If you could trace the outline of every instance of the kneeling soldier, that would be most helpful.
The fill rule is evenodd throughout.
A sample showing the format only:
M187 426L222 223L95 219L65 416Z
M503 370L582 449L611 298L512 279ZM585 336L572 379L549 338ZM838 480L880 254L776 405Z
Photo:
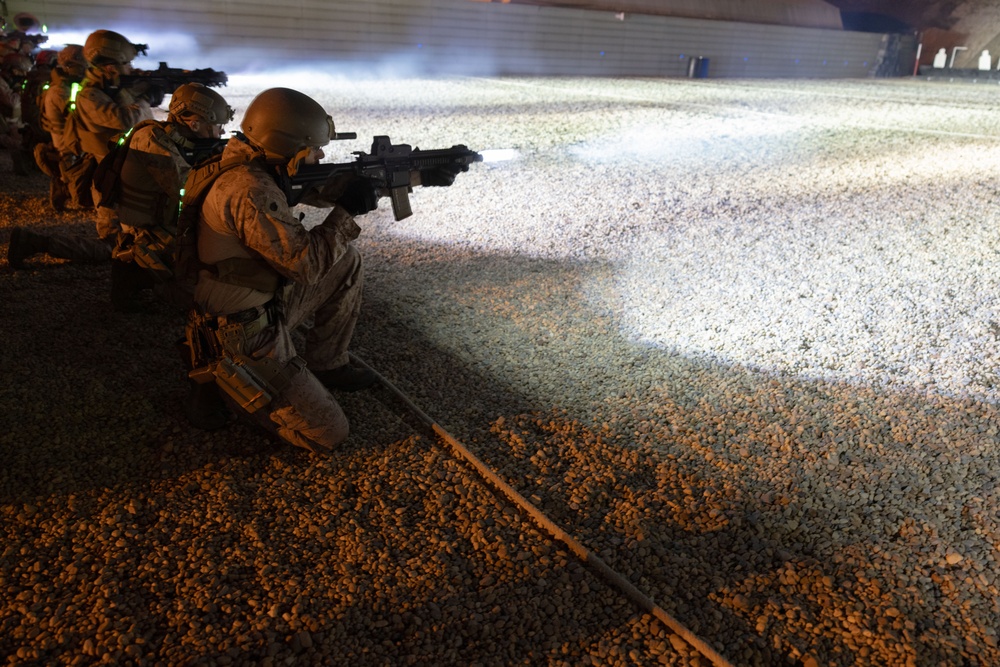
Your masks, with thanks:
M206 382L217 381L242 410L285 441L312 451L326 451L342 443L348 436L348 420L329 390L356 391L374 383L374 374L348 364L348 348L360 310L362 289L362 260L352 243L361 230L352 218L375 208L378 195L366 180L352 184L353 192L335 202L304 199L307 204L333 208L323 223L308 231L292 212L284 184L301 164L316 164L324 155L322 148L336 135L333 120L318 102L295 90L276 88L262 92L248 105L240 133L228 142L221 159L221 170L205 195L197 218L197 253L200 264L188 334L196 362L207 362L199 378ZM292 343L291 331L311 319L302 359ZM188 180L188 197L196 187Z
M234 111L219 93L199 83L188 83L177 88L171 96L166 121L147 120L140 123L118 139L118 146L111 156L115 162L100 167L94 181L101 193L100 206L115 210L121 229L113 255L119 275L112 283L112 303L117 311L127 311L133 308L139 291L144 288L168 289L167 297L186 309L190 307L190 295L177 293L173 279L173 257L181 192L192 165L222 149L225 142L221 138L226 123L233 119Z

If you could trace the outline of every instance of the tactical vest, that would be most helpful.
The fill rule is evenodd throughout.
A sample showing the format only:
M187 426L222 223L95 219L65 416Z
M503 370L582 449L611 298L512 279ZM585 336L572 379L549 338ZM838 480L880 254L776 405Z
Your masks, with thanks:
M218 281L263 292L276 293L283 284L283 277L263 259L234 257L223 260L213 265L202 262L198 255L197 231L203 203L212 186L221 175L231 169L264 159L263 152L226 159L219 155L202 162L191 170L183 191L174 256L175 278L184 288L193 290L197 283L199 270L208 270Z
M77 98L82 87L82 83L74 82L70 86L66 109L65 121L63 127L61 153L68 155L79 156L83 154L83 150L81 142L81 134L85 129L84 125L77 112Z
M141 122L119 137L109 154L102 160L94 179L95 184L101 192L100 206L115 206L120 222L131 227L142 228L161 227L171 233L175 231L180 199L180 181L176 186L176 190L166 191L156 179L137 153L131 150L132 139L139 131L152 126L154 135L163 133L179 154L168 157L157 155L157 158L169 159L171 163L162 165L164 169L176 170L175 157L184 158L181 149L194 145L179 134L176 127L172 124L149 120ZM109 161L108 173L102 173Z

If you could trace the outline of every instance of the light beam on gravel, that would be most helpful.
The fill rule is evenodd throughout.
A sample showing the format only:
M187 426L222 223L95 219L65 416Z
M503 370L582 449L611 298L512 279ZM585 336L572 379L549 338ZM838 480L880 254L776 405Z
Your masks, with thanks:
M929 226L882 225L872 220L884 244L897 250L893 276L868 269L853 255L873 230L859 230L856 219L827 219L824 236L844 239L845 255L810 256L794 243L794 233L771 240L786 240L786 248L773 242L755 244L726 224L677 233L667 241L653 232L636 242L631 256L621 262L616 270L618 326L623 337L635 343L776 374L912 390L933 386L937 393L954 396L979 396L1000 403L1000 392L983 379L985 369L997 368L996 335L991 327L996 318L992 302L979 300L968 286L990 276L980 276L976 267L992 260L994 253L984 235L957 231L947 234L947 246L936 248L932 256L925 247ZM994 227L997 216L988 216L983 224ZM697 267L714 267L712 273ZM823 247L837 247L823 240Z
M708 143L721 141L738 141L753 138L787 135L799 131L804 123L793 118L785 123L761 123L757 117L735 118L702 118L680 119L676 117L654 125L638 125L569 147L569 153L579 160L599 163L618 162L624 157L651 160L669 159L682 153L701 152Z

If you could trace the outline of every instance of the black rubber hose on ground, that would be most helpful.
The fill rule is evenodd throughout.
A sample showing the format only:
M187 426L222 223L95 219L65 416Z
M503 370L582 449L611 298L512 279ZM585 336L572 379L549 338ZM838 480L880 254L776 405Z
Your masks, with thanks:
M597 571L606 581L617 588L642 609L658 619L710 661L718 667L734 667L731 663L674 618L626 579L554 522L498 476L476 456L413 403L408 397L368 364L352 353L350 357L353 362L375 374L382 385L406 405L408 409L446 443L450 446L457 455L473 466L480 476L522 510L541 528L557 540L563 543L586 565Z

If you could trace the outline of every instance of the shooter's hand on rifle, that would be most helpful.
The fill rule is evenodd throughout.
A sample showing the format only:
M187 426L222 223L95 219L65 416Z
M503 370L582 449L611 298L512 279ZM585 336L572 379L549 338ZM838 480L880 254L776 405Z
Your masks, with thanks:
M129 94L136 98L145 97L151 86L150 81L140 79L132 82L125 88Z
M353 216L359 216L370 212L376 209L378 204L379 192L370 180L359 176L354 176L346 185L343 193L337 200L337 204L341 206Z
M151 107L159 107L162 103L165 96L165 92L162 87L152 83L143 95L147 100Z
M426 186L432 186L447 187L453 184L458 174L468 171L468 164L447 164L424 169L419 172L419 185Z
M377 201L380 196L384 196L385 192L380 192L375 182L352 171L347 171L334 175L312 193L308 193L303 203L322 207L326 207L338 204L353 216L360 216L377 208Z
M154 82L140 79L131 83L127 90L133 97L146 99L152 107L158 107L163 101L165 94L164 90Z

